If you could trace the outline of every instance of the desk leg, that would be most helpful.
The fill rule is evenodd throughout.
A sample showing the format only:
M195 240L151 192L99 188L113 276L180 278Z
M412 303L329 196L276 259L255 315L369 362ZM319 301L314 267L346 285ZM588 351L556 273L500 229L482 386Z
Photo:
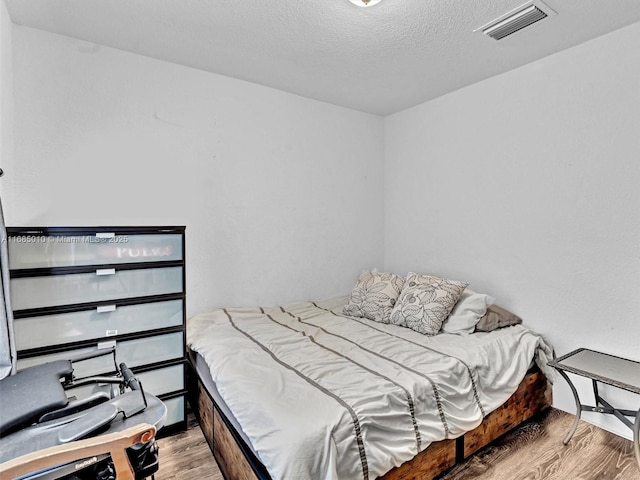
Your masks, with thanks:
M576 431L581 417L582 405L581 405L577 391L575 387L565 372L561 370L557 370L560 374L565 380L568 384L574 396L576 404L576 414L574 422L570 430L565 437L563 441L563 445L567 445Z
M638 411L635 418L635 422L633 428L633 436L634 448L637 462L640 469L640 409Z

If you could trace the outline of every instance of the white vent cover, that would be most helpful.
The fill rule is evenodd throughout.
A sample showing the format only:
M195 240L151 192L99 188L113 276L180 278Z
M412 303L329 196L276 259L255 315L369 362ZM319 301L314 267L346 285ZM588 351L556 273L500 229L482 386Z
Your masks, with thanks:
M557 14L552 10L539 0L533 0L505 14L473 31L480 32L496 40L500 40L533 24L548 17Z

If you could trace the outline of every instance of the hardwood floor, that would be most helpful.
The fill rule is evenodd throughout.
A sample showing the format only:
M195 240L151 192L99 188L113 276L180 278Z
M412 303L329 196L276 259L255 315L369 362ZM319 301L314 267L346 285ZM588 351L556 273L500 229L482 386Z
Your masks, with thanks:
M562 439L573 421L573 416L555 409L551 410L500 438L442 476L438 480L636 480L640 480L640 473L633 451L632 442L605 431L585 422L581 422L576 433L568 446L562 446ZM189 430L160 440L160 471L155 475L156 480L196 479L201 480L224 480L193 416L189 414Z
M555 409L551 409L539 417L502 437L444 475L438 480L630 480L640 480L640 472L634 455L632 442L582 421L570 442L566 447L561 444L575 417Z
M160 460L160 469L155 475L155 480L183 480L187 479L198 480L224 480L224 479L206 442L194 415L189 412L188 419L188 429L183 432L158 440Z

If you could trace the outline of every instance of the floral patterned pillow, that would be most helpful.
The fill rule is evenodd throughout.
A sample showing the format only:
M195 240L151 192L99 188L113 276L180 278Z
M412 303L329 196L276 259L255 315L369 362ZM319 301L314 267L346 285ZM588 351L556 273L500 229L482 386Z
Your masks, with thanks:
M410 273L407 277L402 291L391 314L390 323L407 327L420 333L428 335L436 335L458 301L468 283L443 279L436 276Z
M366 271L361 274L354 288L351 293L348 303L343 309L343 313L350 316L370 319L383 323L389 323L390 314L402 289L404 282L404 278L392 273L381 273L374 270L372 271Z

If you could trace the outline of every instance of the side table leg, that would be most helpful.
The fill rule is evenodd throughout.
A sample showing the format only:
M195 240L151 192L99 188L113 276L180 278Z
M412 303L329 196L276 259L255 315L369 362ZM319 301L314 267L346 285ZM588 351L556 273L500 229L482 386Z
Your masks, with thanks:
M577 429L581 416L582 407L579 398L577 391L575 387L565 372L561 370L557 370L560 374L565 380L568 384L574 396L576 404L576 412L575 419L572 426L570 430L564 438L563 443L566 446L569 442ZM636 420L636 426L638 423Z
M633 428L633 438L635 454L639 469L640 469L640 409L638 411L635 418L635 422Z

